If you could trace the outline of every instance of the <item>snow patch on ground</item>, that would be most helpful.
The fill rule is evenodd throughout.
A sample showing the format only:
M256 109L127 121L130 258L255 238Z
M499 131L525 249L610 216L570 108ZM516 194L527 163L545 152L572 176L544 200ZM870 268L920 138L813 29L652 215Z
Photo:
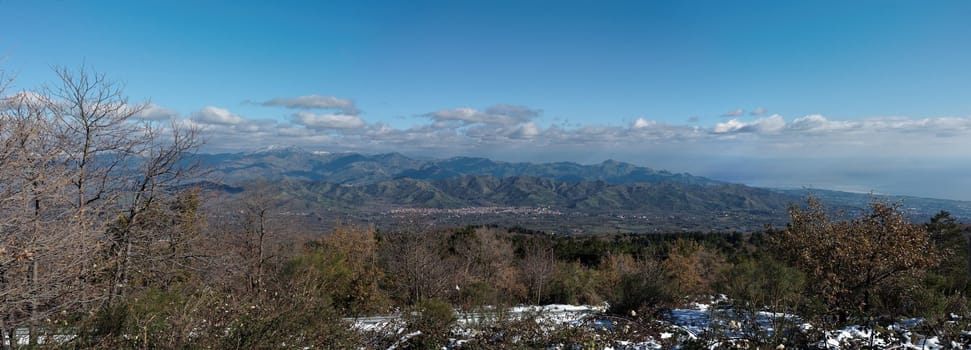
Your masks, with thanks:
M817 328L795 315L770 311L748 312L738 311L723 297L712 299L711 303L693 303L684 308L670 310L666 319L655 321L661 326L657 332L637 341L621 338L610 345L603 345L605 349L628 349L641 350L671 348L680 348L683 342L701 339L718 339L707 344L705 348L748 346L746 338L754 334L772 336L777 329L788 329L806 334ZM499 311L487 309L483 312L457 312L457 324L453 332L452 345L459 346L478 334L477 326L499 319L499 313L503 319L534 319L545 331L552 331L562 327L588 327L592 330L607 332L618 332L624 324L624 318L604 315L609 305L571 305L556 304L539 306L519 306ZM814 347L826 349L852 349L861 347L934 350L950 348L969 348L964 345L955 343L945 344L937 337L926 337L913 331L925 321L921 319L906 319L884 328L855 325L822 333L826 335ZM401 316L380 316L354 319L346 319L359 331L389 331L399 337L398 345L421 333L406 333ZM559 349L557 345L551 345L548 349ZM963 331L964 335L971 336L971 331Z

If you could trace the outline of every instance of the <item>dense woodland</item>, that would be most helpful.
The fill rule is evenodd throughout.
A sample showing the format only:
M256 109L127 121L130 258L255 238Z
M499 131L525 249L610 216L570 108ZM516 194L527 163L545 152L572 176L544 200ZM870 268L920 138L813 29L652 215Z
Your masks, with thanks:
M456 310L492 312L497 316L461 348L532 348L554 343L593 347L618 339L658 338L656 324L671 308L723 294L741 318L765 310L798 315L822 330L854 323L880 327L905 317L922 317L926 333L958 341L968 326L969 255L965 229L943 211L925 224L912 224L896 204L875 201L865 210L835 214L813 198L789 208L790 223L784 228L751 233L564 236L495 227L432 228L411 221L390 227L345 227L325 232L281 215L278 194L257 182L246 183L240 199L229 201L188 185L205 177L205 170L181 161L199 148L203 137L192 125L160 124L136 118L147 105L129 103L117 83L84 67L77 70L57 68L59 81L47 88L5 96L0 107L0 331L7 340L21 330L28 329L30 346L81 348L387 348L401 338L396 332L359 332L350 326L348 318L375 315L401 315L403 329L422 332L398 347L439 349L449 341ZM502 318L505 306L552 303L609 305L606 316L627 326L622 328L576 327L544 333L528 320ZM772 334L756 329L747 336L755 346L782 344L800 347L819 339L815 331L796 331L797 323L783 320Z

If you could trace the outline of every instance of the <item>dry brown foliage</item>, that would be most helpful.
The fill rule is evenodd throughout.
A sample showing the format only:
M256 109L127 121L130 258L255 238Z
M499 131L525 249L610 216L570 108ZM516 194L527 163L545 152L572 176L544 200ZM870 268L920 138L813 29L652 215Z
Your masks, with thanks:
M729 266L723 257L716 251L709 249L694 241L684 240L677 240L672 246L671 251L666 259L661 263L666 274L674 295L691 296L710 295L713 291L712 287L718 280Z
M834 313L844 320L851 315L873 314L882 310L873 310L879 290L885 294L889 289L901 294L908 291L900 286L913 285L922 274L939 263L939 257L925 227L909 223L896 205L873 201L868 210L858 217L847 220L829 217L826 208L815 198L808 198L806 207L792 206L789 213L791 222L785 231L774 238L774 244L779 248L781 255L806 273L808 285L807 291L816 296L829 308L825 311Z

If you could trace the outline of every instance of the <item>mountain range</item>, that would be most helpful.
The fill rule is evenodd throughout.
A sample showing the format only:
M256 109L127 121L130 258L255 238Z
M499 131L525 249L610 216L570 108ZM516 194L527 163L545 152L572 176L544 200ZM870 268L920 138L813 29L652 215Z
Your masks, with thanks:
M773 212L785 208L791 196L771 191L734 184L720 184L698 185L673 182L641 183L610 183L602 181L565 182L546 178L526 176L515 176L502 178L478 175L468 175L459 177L435 180L423 180L402 177L363 185L351 186L327 182L288 181L282 188L292 197L338 206L357 207L371 205L420 207L445 209L452 208L503 206L516 207L541 207L593 211L602 210L696 212L747 211Z
M760 221L764 224L785 224L787 205L800 202L811 193L835 210L850 211L863 207L872 199L900 202L915 221L922 221L941 210L946 210L959 219L971 218L971 202L851 193L818 189L769 189L729 183L690 174L654 169L611 160L589 165L566 162L542 163L513 163L473 157L421 160L394 153L368 155L353 153L308 152L297 148L278 148L248 153L198 154L191 159L212 170L213 187L229 193L237 192L253 181L268 181L294 206L311 210L379 211L394 208L427 208L446 209L480 207L539 207L576 212L599 213L648 214L661 218L677 214L703 218L730 217L750 228Z
M471 175L501 178L524 176L542 178L563 182L577 182L600 181L613 184L666 182L702 185L723 183L710 179L685 173L674 173L664 170L657 170L612 160L592 165L585 165L569 162L541 163L510 163L475 157L458 157L435 160L421 160L410 158L398 153L367 155L355 153L336 153L310 152L291 147L245 153L197 154L192 159L213 170L213 175L224 183L237 183L253 180L271 180L282 179L329 182L348 185L360 185L401 178L421 180L441 180Z

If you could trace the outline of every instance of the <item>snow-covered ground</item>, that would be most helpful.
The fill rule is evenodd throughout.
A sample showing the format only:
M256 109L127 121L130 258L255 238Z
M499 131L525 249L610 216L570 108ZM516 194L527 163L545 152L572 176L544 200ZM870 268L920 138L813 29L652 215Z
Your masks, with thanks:
M628 333L626 321L634 322L634 318L608 316L603 313L608 306L570 305L520 306L503 310L468 313L457 313L457 324L453 330L449 348L457 348L479 334L478 327L500 318L505 320L518 319L533 319L543 331L551 332L568 327L585 327L595 334L599 332L612 335L594 339L603 339L599 346L604 349L631 349L635 350L681 348L688 342L710 349L748 347L753 334L758 334L764 339L782 339L774 336L778 328L806 334L814 329L813 325L804 322L796 315L763 311L747 314L733 309L727 299L714 299L709 303L693 303L684 308L670 310L666 317L652 322L653 334ZM849 326L842 329L825 331L822 337L811 344L814 348L827 349L852 349L862 347L896 349L971 349L968 344L953 342L946 344L937 337L918 334L916 330L923 321L919 319L909 319L884 327ZM363 331L394 331L403 341L420 333L406 331L404 322L397 316L385 316L349 319L356 329ZM561 344L548 344L550 349L572 348ZM638 334L625 340L624 334ZM780 345L768 345L773 348L785 348ZM971 337L971 332L964 331L964 335Z
M456 312L458 327L472 326L497 319L501 317L505 319L519 319L525 317L536 317L538 323L561 324L581 321L591 316L603 313L606 309L606 305L593 306L585 305L573 305L554 304L539 306L518 306L507 309L502 313L496 311L468 312ZM354 328L363 331L369 331L384 329L401 321L401 315L391 315L387 316L378 316L344 319L352 324Z
M46 344L63 344L72 340L78 337L74 334L42 334L37 337L37 344L43 345ZM15 330L15 344L19 346L30 345L30 336L28 328L19 328ZM10 335L4 334L0 335L1 343L5 346L11 346Z

